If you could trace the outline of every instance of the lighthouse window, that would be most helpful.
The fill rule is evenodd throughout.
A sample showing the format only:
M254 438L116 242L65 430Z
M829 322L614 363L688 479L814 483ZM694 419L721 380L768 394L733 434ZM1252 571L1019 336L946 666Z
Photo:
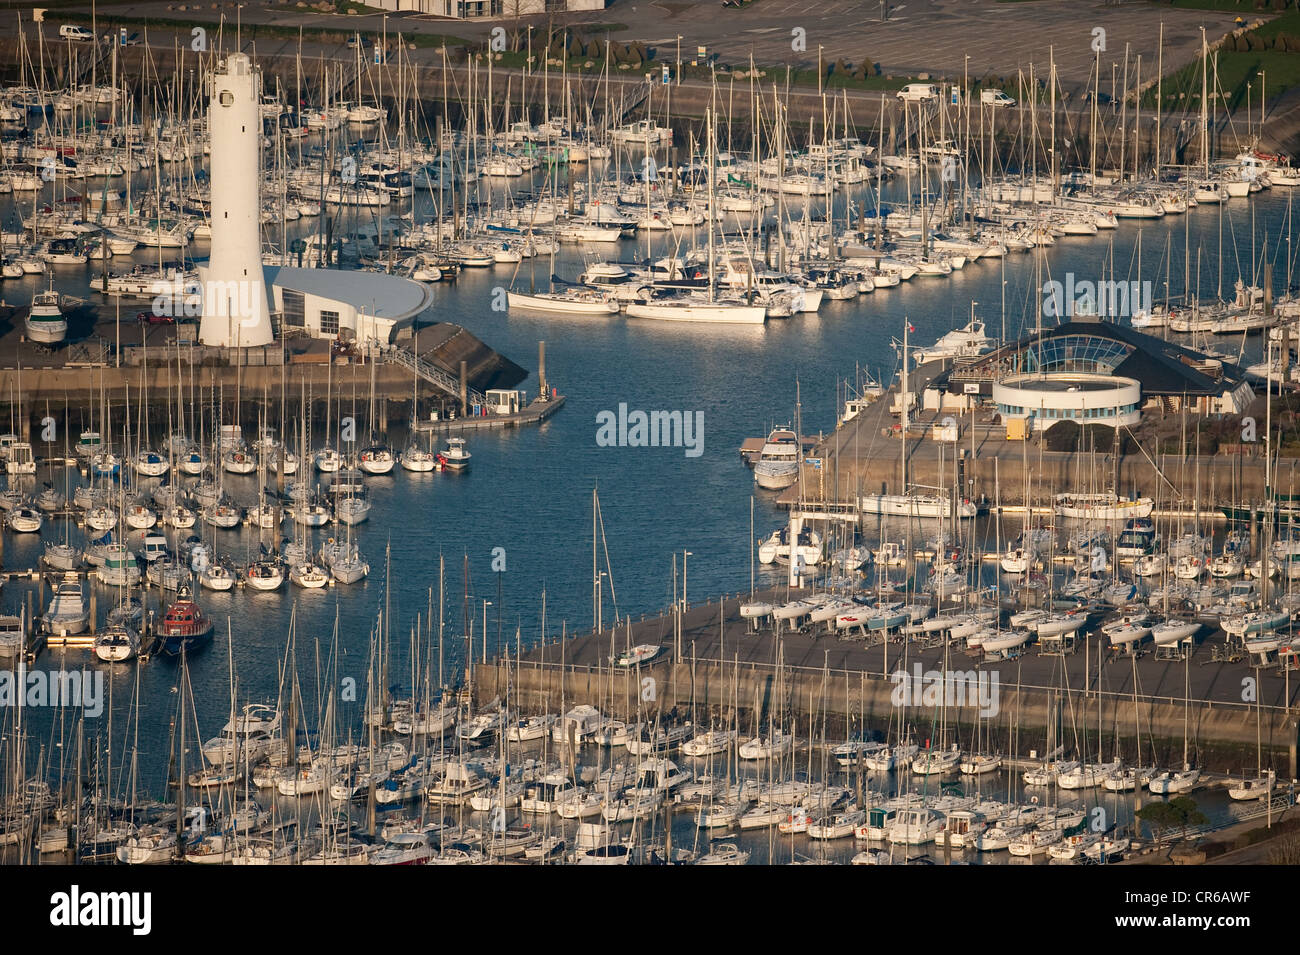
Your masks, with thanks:
M223 90L220 95L220 102L223 107L228 107L233 105L233 93L228 90Z

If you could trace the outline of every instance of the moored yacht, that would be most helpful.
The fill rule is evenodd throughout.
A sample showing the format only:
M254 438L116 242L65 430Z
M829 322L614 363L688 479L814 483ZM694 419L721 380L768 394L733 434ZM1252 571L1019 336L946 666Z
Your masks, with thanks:
M789 428L779 428L771 431L762 447L759 458L754 467L754 478L756 485L764 489L779 490L789 487L797 481L799 472L800 443L797 435Z

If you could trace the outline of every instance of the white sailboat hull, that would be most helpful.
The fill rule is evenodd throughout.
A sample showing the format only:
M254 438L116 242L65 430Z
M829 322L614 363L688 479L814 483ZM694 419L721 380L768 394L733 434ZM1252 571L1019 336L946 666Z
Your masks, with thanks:
M763 324L766 319L766 308L761 306L742 306L698 304L634 303L628 306L627 313L629 317L682 322L707 322L733 324Z

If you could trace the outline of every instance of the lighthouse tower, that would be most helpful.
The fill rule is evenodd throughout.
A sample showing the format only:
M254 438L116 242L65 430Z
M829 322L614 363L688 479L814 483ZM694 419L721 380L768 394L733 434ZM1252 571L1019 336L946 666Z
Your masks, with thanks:
M203 304L199 336L200 344L223 347L255 347L273 342L260 242L260 147L262 124L260 112L261 74L244 53L232 53L209 77L209 130L211 146L211 236L209 264L199 270Z

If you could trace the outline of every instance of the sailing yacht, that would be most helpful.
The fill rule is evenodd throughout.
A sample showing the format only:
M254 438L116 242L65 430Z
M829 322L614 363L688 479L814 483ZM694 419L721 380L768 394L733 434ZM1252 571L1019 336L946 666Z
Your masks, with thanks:
M1276 773L1270 769L1267 774L1261 775L1254 778L1235 780L1229 788L1229 797L1234 800L1255 800L1264 798L1272 792L1276 779Z
M9 529L17 533L38 533L43 525L44 521L44 516L41 511L27 504L23 504L10 510L5 522Z
M537 292L529 294L512 291L508 291L508 303L509 307L570 314L616 314L620 310L618 304L609 294L591 289L569 287L557 291Z
M1155 504L1151 498L1121 499L1114 493L1108 494L1058 494L1055 499L1054 509L1058 516L1075 519L1101 521L1115 521L1149 517Z
M263 558L250 563L245 572L245 580L249 587L259 591L275 591L284 583L284 571L282 566L278 561L268 558Z
M1188 767L1181 771L1165 771L1153 776L1147 783L1148 790L1154 794L1169 795L1188 792L1196 788L1201 774L1200 770Z
M395 463L395 457L388 445L376 444L362 449L358 456L358 466L367 473L377 475L387 474L391 472Z
M323 473L330 473L337 472L342 465L342 458L338 451L327 443L315 456L314 460L317 470Z
M430 472L436 467L436 455L420 447L413 439L406 449L400 455L401 466L406 470L418 473Z
M766 321L767 309L761 305L748 305L741 299L733 297L720 298L696 293L681 295L654 297L629 304L627 308L628 317L684 322L704 322L760 325Z
M5 659L17 656L24 646L25 640L25 626L22 618L12 615L0 615L0 659Z
M292 565L288 576L291 582L306 589L319 589L325 587L331 576L324 570L312 562L305 562Z
M109 626L95 636L93 651L97 658L105 662L124 662L135 656L138 651L140 640L137 633L126 625L119 624Z
M794 738L780 730L776 730L769 736L759 736L740 744L737 751L738 758L745 760L766 760L781 757L792 751L794 746Z

